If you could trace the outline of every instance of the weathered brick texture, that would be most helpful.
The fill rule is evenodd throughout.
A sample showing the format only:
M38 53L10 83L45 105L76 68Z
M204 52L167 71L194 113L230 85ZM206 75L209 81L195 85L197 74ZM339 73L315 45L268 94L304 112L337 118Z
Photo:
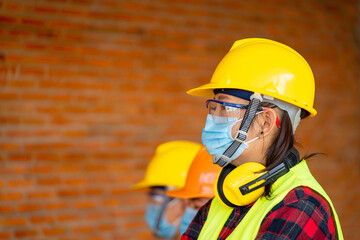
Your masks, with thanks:
M162 0L141 1L137 0L0 0L0 239L150 239L151 235L143 219L145 198L142 193L128 191L129 186L142 178L147 163L159 143L177 139L199 141L206 114L202 99L185 95L186 90L209 81L215 67L235 40L247 37L265 37L285 43L298 50L311 63L316 79L316 118L304 121L299 128L297 138L302 144L301 153L324 152L329 156L316 158L310 161L312 171L330 195L338 211L346 239L360 239L357 222L360 213L359 162L359 56L356 28L358 14L356 0L342 1L329 0L308 1L269 0L265 1L209 0L176 1Z

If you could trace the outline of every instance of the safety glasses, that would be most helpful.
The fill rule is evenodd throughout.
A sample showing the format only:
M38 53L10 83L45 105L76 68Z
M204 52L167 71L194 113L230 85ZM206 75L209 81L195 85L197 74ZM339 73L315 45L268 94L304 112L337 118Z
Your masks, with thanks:
M247 109L249 105L240 104L225 102L217 100L212 99L208 99L206 102L206 108L208 109L208 113L214 116L228 118L233 118L240 119L241 117L241 109ZM259 106L257 110L261 111L265 109L264 107Z
M148 195L148 196L151 200L152 203L157 204L162 204L170 199L169 198L168 196L164 194L154 193L149 192Z
M212 99L208 99L205 103L208 110L208 113L213 116L213 117L216 122L223 123L228 122L230 118L231 119L235 118L237 119L241 119L241 110L243 109L247 109L249 105L240 104L225 102L217 100ZM266 107L258 106L257 110L260 111L264 111L266 110L270 107ZM278 128L281 128L281 124L277 116L276 119L276 124ZM257 114L260 113L259 111Z

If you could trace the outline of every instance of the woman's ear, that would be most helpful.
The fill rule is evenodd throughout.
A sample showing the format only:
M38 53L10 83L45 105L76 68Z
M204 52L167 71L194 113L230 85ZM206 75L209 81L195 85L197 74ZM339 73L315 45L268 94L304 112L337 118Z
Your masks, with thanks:
M278 118L277 112L274 109L270 108L266 110L261 114L259 115L262 115L261 123L261 133L260 131L261 136L266 136L272 133L277 130L276 123L276 121Z

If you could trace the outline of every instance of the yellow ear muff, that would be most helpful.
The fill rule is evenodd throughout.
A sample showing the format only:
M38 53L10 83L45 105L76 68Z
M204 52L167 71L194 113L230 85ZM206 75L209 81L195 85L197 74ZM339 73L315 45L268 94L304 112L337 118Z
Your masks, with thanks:
M254 180L267 172L260 172L265 168L262 164L255 162L249 162L241 165L237 167L230 165L224 167L217 177L214 186L214 190L215 196L224 206L232 207L245 206L254 202L261 196L264 192L265 187L262 187L249 193L245 195L241 193L239 188L243 185L248 183ZM261 180L252 186L252 188L258 186L266 180Z

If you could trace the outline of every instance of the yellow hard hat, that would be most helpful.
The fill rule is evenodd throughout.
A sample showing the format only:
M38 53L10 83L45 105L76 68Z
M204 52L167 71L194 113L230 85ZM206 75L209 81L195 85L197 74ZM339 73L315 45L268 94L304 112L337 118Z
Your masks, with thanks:
M214 197L213 185L217 176L221 169L221 167L213 163L211 155L207 152L205 146L200 149L200 150L194 159L189 169L188 174L186 180L185 186L179 189L165 192L166 194L172 197L181 198L199 198L203 197L206 198L210 198Z
M306 61L301 55L291 48L281 43L266 39L256 38L251 38L240 40L235 42L230 50L218 65L209 83L188 91L188 94L195 96L210 97L214 96L213 89L239 89L262 94L268 96L281 100L299 107L309 112L311 116L315 116L317 112L313 107L315 88L314 76L310 67Z
M188 170L194 158L202 145L194 142L186 141L172 141L170 142L164 143L158 146L156 150L155 154L151 160L147 168L144 179L138 183L132 186L133 189L143 189L155 186L160 186L177 187L175 188L183 187L185 183Z

